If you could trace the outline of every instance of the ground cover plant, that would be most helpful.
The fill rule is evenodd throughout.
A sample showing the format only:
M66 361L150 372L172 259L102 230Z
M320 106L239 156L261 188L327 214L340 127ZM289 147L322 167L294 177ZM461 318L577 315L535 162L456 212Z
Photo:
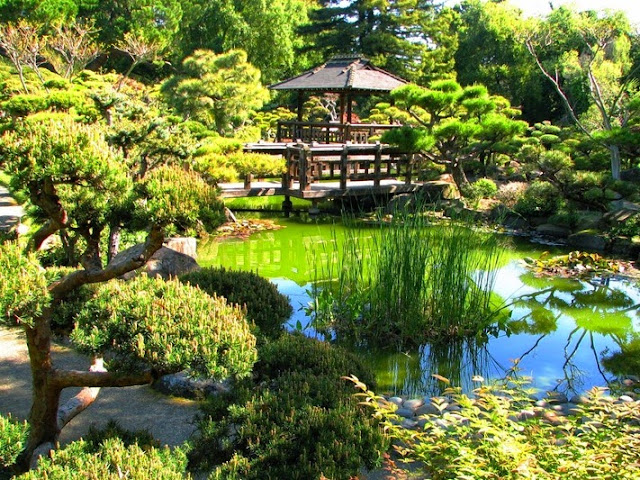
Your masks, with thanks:
M329 344L299 335L286 335L261 347L255 370L255 382L236 389L231 398L213 399L205 411L210 415L200 423L200 437L195 440L191 456L193 469L214 470L209 479L252 479L275 478L301 479L320 478L350 478L358 474L362 467L372 468L378 463L387 445L375 421L367 417L353 397L353 387L343 379L343 372L356 372L373 382L373 375L355 356Z
M37 469L13 478L20 479L35 479L70 480L78 478L84 478L112 480L127 478L142 480L150 479L175 480L191 478L186 472L187 458L184 448L163 448L146 432L128 432L112 422L102 430L91 429L86 438L76 441L53 453L51 457L40 459Z
M438 413L427 414L421 417L420 426L413 429L404 428L394 411L397 407L367 389L366 385L354 378L354 382L362 391L359 396L375 417L383 422L385 430L394 442L394 448L400 459L417 463L421 478L438 479L485 478L518 479L529 478L548 479L637 478L637 466L640 459L640 415L637 402L629 397L622 402L603 395L603 390L596 388L587 394L585 403L575 406L569 416L556 415L553 409L536 408L525 380L512 378L495 385L484 384L482 378L474 378L477 387L471 394L462 394L459 388L448 387L441 397L432 399L432 405ZM451 404L457 405L455 411L447 409ZM402 463L396 463L401 471Z
M425 341L454 336L476 335L488 327L498 306L492 294L495 272L500 260L500 243L496 237L476 231L468 225L453 223L440 224L437 229L429 228L429 216L398 210L389 221L381 221L366 235L361 228L349 229L343 242L333 242L335 250L327 252L332 260L321 274L323 281L315 283L312 292L314 302L309 309L313 315L312 327L325 332L333 332L340 338L372 345L419 345Z

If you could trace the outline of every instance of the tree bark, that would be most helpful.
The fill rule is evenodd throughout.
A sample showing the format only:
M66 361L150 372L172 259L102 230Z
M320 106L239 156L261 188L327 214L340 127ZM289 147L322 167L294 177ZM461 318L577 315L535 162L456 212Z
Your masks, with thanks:
M29 417L29 423L30 427L29 436L24 449L19 456L16 462L17 467L25 472L29 467L33 452L40 444L49 442L53 444L57 441L59 431L57 421L60 389L53 377L53 367L51 359L51 333L50 324L51 308L47 308L34 326L26 328L26 337L30 360L33 390L32 397L32 405Z
M611 158L611 164L612 178L615 180L621 180L621 158L619 146L615 145L608 146L610 152Z
M469 184L469 182L464 171L463 166L463 162L459 160L455 160L450 163L451 167L451 171L453 179L457 186L459 190L463 191L462 190L465 186Z
M122 230L120 225L111 225L109 233L107 259L108 264L119 252L120 243Z
M30 431L25 447L16 461L16 467L21 471L28 470L34 452L39 445L46 443L56 444L59 433L59 397L63 388L72 387L130 386L150 383L156 376L150 371L139 372L131 375L117 375L102 371L90 371L56 370L52 364L51 351L51 340L52 334L50 324L54 306L71 291L85 284L103 282L117 277L146 263L153 253L161 247L164 239L164 232L162 226L156 225L152 227L139 257L128 262L90 271L83 269L75 271L48 287L53 299L52 302L35 321L34 326L25 326L27 344L29 353L33 387L32 406L29 416ZM90 404L91 394L79 400L79 406ZM63 421L68 413L63 413Z

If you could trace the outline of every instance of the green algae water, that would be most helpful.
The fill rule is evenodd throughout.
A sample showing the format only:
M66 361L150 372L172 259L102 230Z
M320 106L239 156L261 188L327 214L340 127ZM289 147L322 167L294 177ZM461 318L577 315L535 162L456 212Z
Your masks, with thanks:
M534 386L542 390L556 390L571 394L602 386L621 378L640 375L640 287L635 283L619 279L583 281L559 278L538 278L522 266L521 258L538 256L551 247L532 244L527 241L510 238L497 273L494 293L504 301L502 328L489 328L489 334L470 339L458 339L436 344L425 344L412 351L376 351L361 348L356 351L377 371L379 392L399 395L438 394L440 387L432 376L435 372L467 390L472 388L471 378L475 375L492 378L516 375L532 377ZM201 265L253 271L270 279L289 298L295 311L287 326L292 329L303 329L311 323L305 312L313 282L320 280L317 265L330 260L347 227L331 222L309 223L296 219L278 221L284 227L280 230L258 233L245 240L236 239L214 240L201 243L198 248L198 260ZM371 235L371 229L359 228L358 235ZM306 328L306 334L317 335L312 329Z

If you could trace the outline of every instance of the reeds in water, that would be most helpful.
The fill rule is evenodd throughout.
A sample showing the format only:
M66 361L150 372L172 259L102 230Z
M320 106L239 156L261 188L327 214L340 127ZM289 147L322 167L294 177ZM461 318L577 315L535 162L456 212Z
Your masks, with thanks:
M381 219L374 228L347 228L344 239L332 243L335 249L329 256L335 260L321 266L323 278L328 279L314 289L315 303L314 328L329 331L338 337L378 346L417 345L443 337L476 335L484 330L491 321L492 314L499 306L494 304L492 292L495 281L495 274L501 255L501 245L496 236L480 232L465 224L443 223L433 226L426 215L399 211L385 220Z

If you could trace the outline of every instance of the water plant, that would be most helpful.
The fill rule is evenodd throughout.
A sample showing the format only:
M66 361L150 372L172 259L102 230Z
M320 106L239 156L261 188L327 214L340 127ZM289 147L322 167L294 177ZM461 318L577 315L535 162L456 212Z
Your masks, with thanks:
M490 323L499 304L491 293L495 280L495 272L501 258L501 244L497 237L473 229L470 225L448 222L431 229L428 216L400 210L382 219L364 235L363 228L347 228L345 238L332 242L333 250L323 253L333 258L318 267L324 281L315 283L311 293L314 301L310 308L313 315L313 327L320 331L360 343L382 346L397 345L419 345L425 341L454 336L479 335Z

